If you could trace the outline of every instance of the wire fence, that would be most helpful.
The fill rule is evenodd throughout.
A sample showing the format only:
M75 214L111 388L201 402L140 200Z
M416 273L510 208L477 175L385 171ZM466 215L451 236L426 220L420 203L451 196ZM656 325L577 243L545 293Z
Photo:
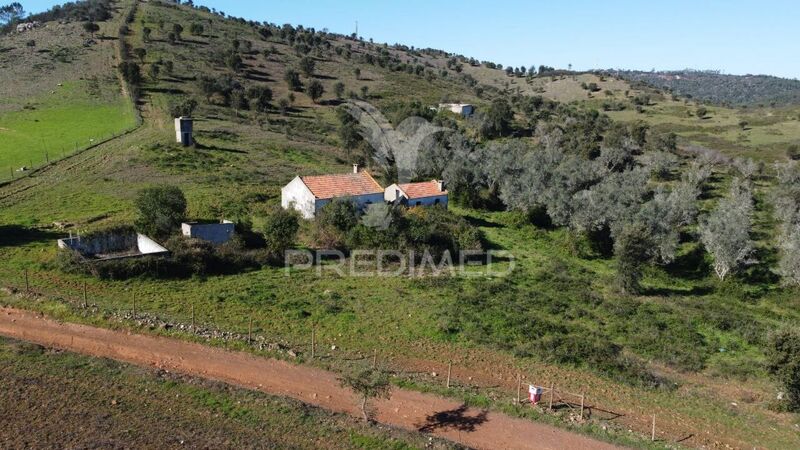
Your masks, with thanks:
M142 122L140 117L137 112L137 119L135 125L120 132L103 135L97 138L92 138L86 143L80 143L76 142L59 146L53 146L46 150L34 151L29 152L27 161L23 160L14 165L10 165L4 168L0 168L0 186L4 185L16 180L30 176L58 162L69 158L128 134L134 131L140 127Z
M68 307L73 313L90 317L100 316L123 323L131 327L169 333L196 340L223 342L237 349L245 349L340 369L350 367L372 367L387 371L401 381L420 383L423 387L445 395L478 396L505 404L533 407L540 413L558 415L571 422L580 423L595 419L609 423L623 416L595 402L591 403L584 392L572 392L558 386L554 380L534 386L532 377L518 373L515 386L482 384L463 373L470 373L468 367L456 367L452 361L435 361L424 367L409 370L402 361L393 361L381 345L376 345L370 350L350 350L341 348L331 336L322 335L316 326L305 328L307 338L288 337L274 332L254 318L255 314L242 316L240 325L230 324L220 327L212 312L204 311L201 305L191 302L181 305L153 307L151 300L131 289L121 301L119 293L110 298L99 286L81 281L58 279L30 270L12 270L0 268L0 286L6 293L23 302L45 300L56 301ZM668 439L656 429L656 415L646 427L652 441ZM461 378L454 376L454 367L462 374Z

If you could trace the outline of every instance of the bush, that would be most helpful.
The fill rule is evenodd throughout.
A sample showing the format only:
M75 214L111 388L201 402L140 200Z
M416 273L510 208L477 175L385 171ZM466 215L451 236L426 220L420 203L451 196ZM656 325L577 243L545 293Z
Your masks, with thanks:
M162 238L169 235L172 231L179 227L186 214L187 203L184 194L178 187L165 185L145 189L140 191L134 203L139 212L135 223L138 230L145 234Z
M299 215L293 210L286 210L281 208L277 208L267 217L262 229L269 257L273 262L280 261L286 250L292 247L295 242L299 228Z
M768 358L767 369L784 388L786 392L783 402L786 409L795 412L800 411L800 329L785 329L776 332L770 336L770 343L768 351Z

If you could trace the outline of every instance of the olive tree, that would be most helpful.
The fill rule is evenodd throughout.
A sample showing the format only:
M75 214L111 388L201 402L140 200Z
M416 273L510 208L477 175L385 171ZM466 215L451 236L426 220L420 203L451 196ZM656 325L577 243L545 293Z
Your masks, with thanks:
M724 280L726 276L744 263L753 250L753 243L750 238L752 203L751 195L748 188L744 186L738 179L734 179L734 183L728 196L720 201L715 209L702 220L699 227L701 241L714 260L713 267L720 280Z

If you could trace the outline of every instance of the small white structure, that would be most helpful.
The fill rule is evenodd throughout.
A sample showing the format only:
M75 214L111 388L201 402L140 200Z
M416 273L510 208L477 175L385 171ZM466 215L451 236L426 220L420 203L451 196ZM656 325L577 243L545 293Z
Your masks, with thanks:
M235 224L229 220L224 220L219 223L203 223L197 222L181 223L182 235L189 237L208 241L214 244L222 244L229 241L233 237L235 230Z
M384 192L384 199L386 202L399 203L409 206L429 206L440 205L446 208L448 204L448 191L444 188L444 184L442 180L432 180L427 182L423 182L399 184L393 184L386 188Z
M175 118L174 122L175 124L176 138L176 142L180 143L184 146L189 146L193 145L193 120L188 117L180 116L182 117Z
M445 110L458 114L464 117L469 117L473 114L475 109L472 104L454 103L441 103L438 108L440 111Z
M312 219L321 208L336 198L348 198L355 202L360 209L366 208L368 204L384 202L384 190L368 172L359 170L357 165L353 165L353 173L297 177L281 189L282 207L286 209L292 208L300 212L303 218Z
M89 239L80 236L61 239L57 241L59 249L71 249L81 254L82 256L96 260L108 260L169 254L169 250L148 237L139 233L121 234L108 233L98 235Z

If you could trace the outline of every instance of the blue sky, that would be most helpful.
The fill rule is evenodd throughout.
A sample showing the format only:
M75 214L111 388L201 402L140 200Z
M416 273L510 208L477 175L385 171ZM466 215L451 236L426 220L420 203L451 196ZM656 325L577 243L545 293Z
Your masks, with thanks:
M197 0L196 3L219 9L228 14L253 20L296 24L348 34L353 32L358 20L360 35L376 41L437 48L507 65L524 66L545 64L565 69L569 63L576 69L602 68L661 69L715 69L734 74L761 73L800 79L800 2L793 0L670 0L554 0L438 1L406 0L401 2L326 0L259 1L253 0ZM22 1L27 11L39 11L59 2L44 0Z

